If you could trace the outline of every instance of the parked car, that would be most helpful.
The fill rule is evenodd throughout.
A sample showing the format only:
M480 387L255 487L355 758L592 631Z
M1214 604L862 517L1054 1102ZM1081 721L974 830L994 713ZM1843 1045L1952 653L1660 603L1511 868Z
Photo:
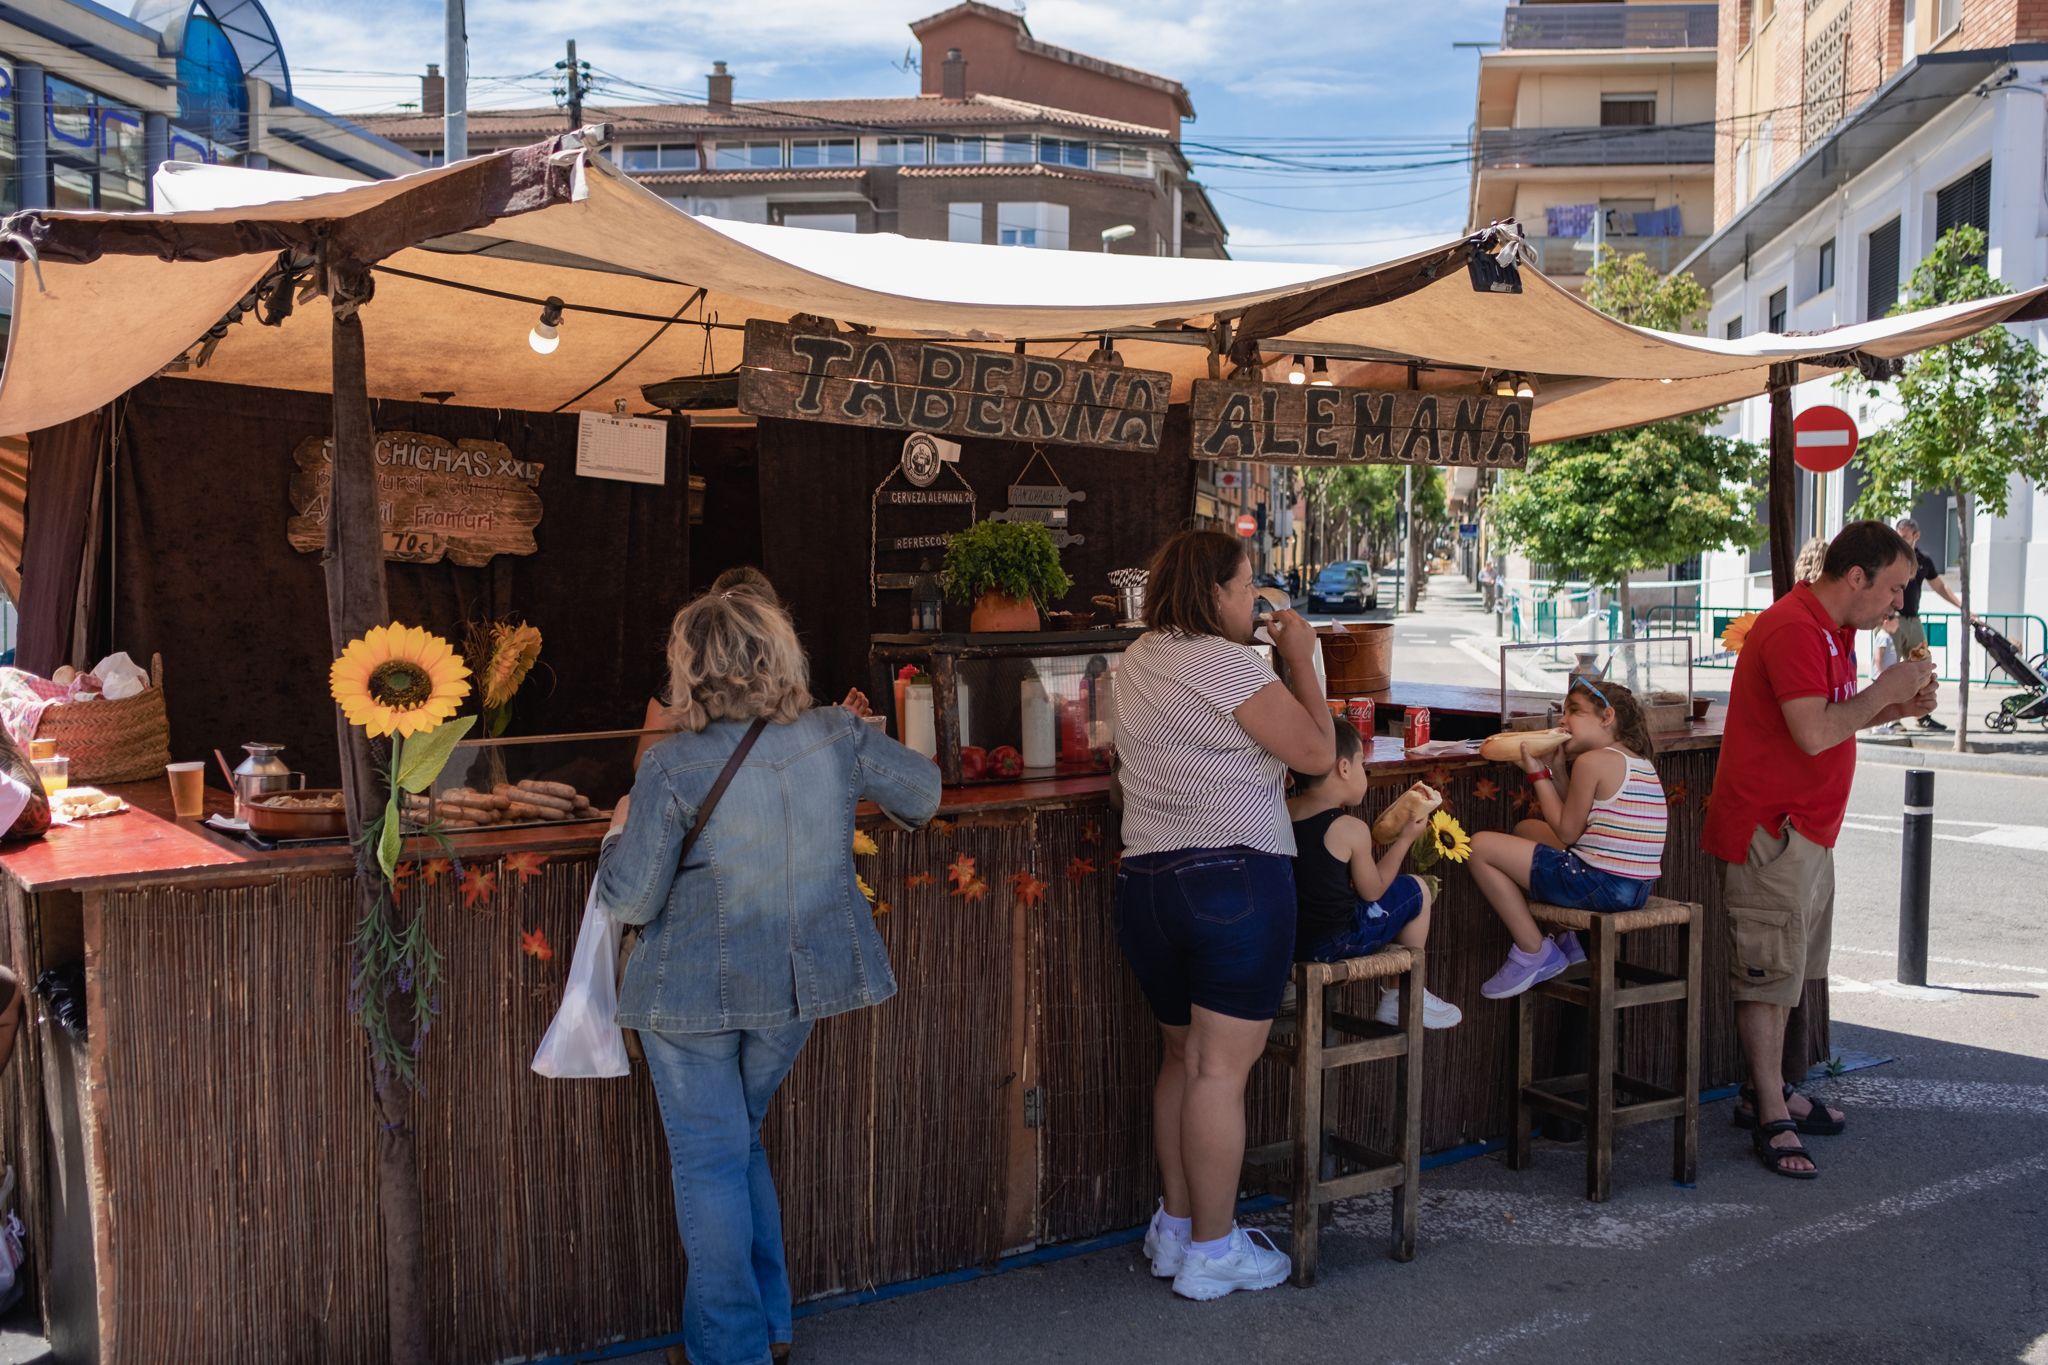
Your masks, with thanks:
M1364 608L1368 610L1378 609L1378 590L1377 573L1369 561L1339 561L1329 567L1351 569L1359 574L1363 581L1365 595Z
M1353 610L1362 611L1367 609L1367 591L1365 578L1355 568L1348 565L1333 564L1322 570L1311 585L1308 595L1308 610L1312 612Z

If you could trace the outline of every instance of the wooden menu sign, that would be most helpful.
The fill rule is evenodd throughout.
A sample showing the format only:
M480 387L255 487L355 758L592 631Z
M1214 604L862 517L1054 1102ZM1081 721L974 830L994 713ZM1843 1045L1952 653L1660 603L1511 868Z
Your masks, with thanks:
M747 414L933 433L942 436L1049 442L1137 451L1156 451L1171 390L1171 376L1162 372L1093 365L946 343L806 331L760 320L747 321L738 406Z
M1298 464L1341 463L1396 463L1518 469L1526 465L1532 403L1528 399L1459 393L1197 380L1191 393L1192 453L1196 458Z
M466 439L457 442L413 432L393 431L376 434L374 453L386 560L428 563L446 558L461 566L480 567L498 554L527 555L537 551L534 532L543 512L538 490L543 463L519 459L503 443ZM289 494L295 514L286 527L291 545L302 552L319 552L325 545L332 452L332 438L308 437L296 447Z

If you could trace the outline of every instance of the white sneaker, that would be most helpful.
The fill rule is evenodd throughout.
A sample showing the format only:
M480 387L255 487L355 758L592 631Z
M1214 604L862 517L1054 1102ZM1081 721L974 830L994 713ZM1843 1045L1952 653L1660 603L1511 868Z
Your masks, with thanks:
M1447 1029L1460 1023L1463 1017L1461 1009L1425 989L1424 998L1423 1021L1425 1029ZM1374 1015L1375 1021L1388 1026L1397 1026L1400 997L1400 988L1391 987L1383 990Z
M1265 1290L1286 1281L1291 1271L1291 1259L1279 1250L1263 1231L1235 1226L1221 1255L1205 1255L1189 1246L1185 1253L1183 1265L1173 1281L1173 1290L1178 1295L1200 1301L1214 1300L1237 1290Z
M1144 1239L1143 1250L1150 1262L1151 1274L1156 1278L1173 1279L1183 1266L1191 1236L1168 1231L1160 1225L1159 1214L1155 1214Z

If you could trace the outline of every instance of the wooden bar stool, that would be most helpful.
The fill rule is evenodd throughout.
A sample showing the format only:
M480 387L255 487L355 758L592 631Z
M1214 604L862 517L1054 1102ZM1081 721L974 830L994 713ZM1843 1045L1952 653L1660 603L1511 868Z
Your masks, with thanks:
M1586 1198L1597 1203L1608 1200L1615 1129L1667 1118L1673 1121L1673 1180L1690 1185L1696 1176L1700 1043L1701 905L1651 897L1640 910L1621 912L1596 912L1531 902L1529 909L1542 928L1588 931L1587 960L1521 994L1515 1021L1516 1071L1508 1166L1523 1170L1530 1163L1532 1109L1554 1114L1585 1125L1587 1152ZM1617 1014L1622 1010L1675 1000L1683 1008L1682 1057L1676 1090L1657 1085L1616 1071ZM1532 1013L1539 995L1584 1007L1587 1021L1587 1073L1534 1079ZM1621 938L1639 930L1678 925L1684 976L1670 976L1621 959ZM1617 1104L1617 1092L1630 1098Z
M1330 963L1310 962L1295 964L1296 1013L1276 1019L1264 1056L1290 1065L1294 1080L1290 1138L1246 1153L1246 1165L1273 1171L1262 1187L1291 1201L1293 1229L1291 1282L1304 1288L1315 1283L1322 1213L1332 1202L1383 1189L1393 1190L1390 1257L1403 1263L1414 1257L1421 1137L1421 1075L1424 987L1424 954L1395 945L1372 955ZM1393 1153L1384 1152L1324 1127L1325 1082L1332 1071L1382 1059L1396 1062L1395 1093L1400 1122ZM1326 1006L1325 992L1331 987L1376 978L1401 988L1397 1025L1391 1026Z

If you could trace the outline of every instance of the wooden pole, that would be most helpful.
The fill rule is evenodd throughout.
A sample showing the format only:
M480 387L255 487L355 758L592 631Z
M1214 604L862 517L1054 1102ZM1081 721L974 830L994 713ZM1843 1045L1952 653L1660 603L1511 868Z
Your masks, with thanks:
M1771 365L1768 383L1770 405L1768 499L1768 527L1774 598L1786 596L1794 585L1794 569L1798 547L1795 523L1796 489L1793 450L1792 390L1798 380L1796 364L1782 363Z
M326 286L332 309L333 450L324 569L332 651L338 656L348 641L389 620L363 331L358 309L371 297L372 278L366 264L343 258L326 261ZM401 1079L373 1068L372 1080L378 1115L378 1192L385 1262L388 1358L395 1365L425 1365L428 1355L419 1183L409 1089ZM362 836L366 818L374 816L379 801L380 765L364 732L348 724L336 708L343 791L355 847L357 899L363 916L390 913L380 888L381 870ZM412 1046L412 1011L407 1008L390 1011L390 1028L400 1047Z

